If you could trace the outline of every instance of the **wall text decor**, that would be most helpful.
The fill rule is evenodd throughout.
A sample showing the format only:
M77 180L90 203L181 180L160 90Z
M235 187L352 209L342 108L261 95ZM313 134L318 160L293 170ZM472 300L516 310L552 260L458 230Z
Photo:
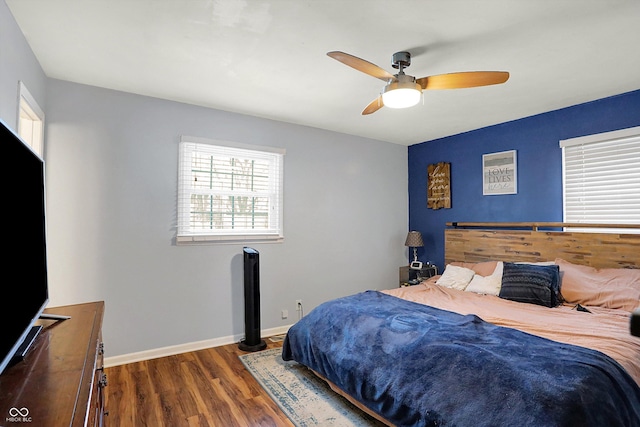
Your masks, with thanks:
M517 194L517 173L516 150L506 151L482 155L483 163L483 195Z
M440 163L428 165L427 201L427 207L431 209L451 208L450 163L444 162L440 162Z

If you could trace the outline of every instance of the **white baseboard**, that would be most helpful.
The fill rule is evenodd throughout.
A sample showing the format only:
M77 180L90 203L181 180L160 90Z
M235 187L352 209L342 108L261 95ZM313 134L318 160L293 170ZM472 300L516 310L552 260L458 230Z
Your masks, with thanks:
M241 342L240 341L244 338L244 334L229 336L165 347L133 353L109 357L105 357L104 362L105 367L110 367L168 356L193 351ZM286 333L292 325L288 325L260 331L263 337L267 337Z

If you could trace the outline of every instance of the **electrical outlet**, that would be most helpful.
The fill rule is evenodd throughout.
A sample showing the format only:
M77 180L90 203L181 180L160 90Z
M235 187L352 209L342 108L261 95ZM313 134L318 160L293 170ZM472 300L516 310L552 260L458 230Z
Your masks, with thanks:
M288 311L287 309L283 309L281 312L281 318L283 319L287 319L288 317Z
M301 311L302 309L302 301L303 300L299 299L297 300L296 301L296 311Z

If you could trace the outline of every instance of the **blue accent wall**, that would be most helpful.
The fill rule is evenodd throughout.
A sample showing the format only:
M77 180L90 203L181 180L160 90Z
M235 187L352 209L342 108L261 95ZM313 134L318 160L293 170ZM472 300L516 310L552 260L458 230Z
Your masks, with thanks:
M442 271L444 260L444 231L446 222L479 222L562 221L562 156L558 141L571 138L632 127L640 126L640 90L631 92L480 129L448 137L409 146L408 153L409 229L422 232L426 246L418 251L419 260L435 263ZM482 173L482 154L517 149L517 166L518 194L483 196ZM449 162L451 166L451 209L427 209L427 165L439 162Z

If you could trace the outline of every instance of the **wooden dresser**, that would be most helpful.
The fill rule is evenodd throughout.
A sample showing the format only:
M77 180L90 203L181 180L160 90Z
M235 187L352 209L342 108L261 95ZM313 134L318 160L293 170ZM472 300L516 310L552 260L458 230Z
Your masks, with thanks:
M101 330L104 310L104 302L93 302L45 309L45 313L68 315L70 319L58 321L48 320L38 320L43 328L24 360L6 369L0 376L0 425L4 427L13 426L38 426L57 427L102 426L105 413L104 404L104 388L106 384L106 377L103 371L103 347Z

